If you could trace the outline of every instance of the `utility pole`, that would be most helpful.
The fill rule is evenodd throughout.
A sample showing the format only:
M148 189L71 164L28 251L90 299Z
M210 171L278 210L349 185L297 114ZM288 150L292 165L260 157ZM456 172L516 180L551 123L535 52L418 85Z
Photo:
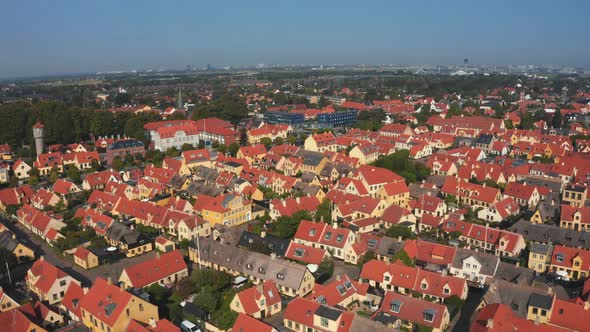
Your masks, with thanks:
M8 263L6 260L5 263L9 279L9 282L11 286L13 285L11 276Z

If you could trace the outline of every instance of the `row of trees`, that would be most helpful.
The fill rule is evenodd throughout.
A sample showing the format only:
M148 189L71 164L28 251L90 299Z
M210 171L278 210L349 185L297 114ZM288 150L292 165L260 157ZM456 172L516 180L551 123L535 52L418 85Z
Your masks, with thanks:
M45 101L34 104L24 103L0 104L0 142L9 144L16 147L23 145L34 145L31 126L39 120L45 125L45 144L64 144L88 140L91 133L97 137L101 136L124 135L138 139L144 139L144 123L161 120L160 115L152 113L133 114L126 112L113 113L108 111L94 110L84 110L77 108L67 107L64 103L56 101Z

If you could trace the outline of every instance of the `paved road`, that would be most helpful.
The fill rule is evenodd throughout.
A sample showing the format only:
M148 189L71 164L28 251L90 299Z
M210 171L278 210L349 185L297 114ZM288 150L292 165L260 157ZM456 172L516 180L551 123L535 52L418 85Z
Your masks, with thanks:
M480 303L487 290L488 289L471 288L470 286L469 290L467 300L461 311L460 316L453 329L451 330L454 332L465 332L469 331L469 324L472 317L477 307Z
M67 258L57 254L53 248L47 243L34 234L20 223L3 222L16 234L18 238L32 248L35 252L37 257L43 256L45 260L63 270L76 279L81 281L85 285L90 285L97 277L108 278L110 277L113 281L117 281L121 273L124 268L152 258L156 255L155 251L133 258L124 258L114 263L102 265L90 270L86 270L74 264Z

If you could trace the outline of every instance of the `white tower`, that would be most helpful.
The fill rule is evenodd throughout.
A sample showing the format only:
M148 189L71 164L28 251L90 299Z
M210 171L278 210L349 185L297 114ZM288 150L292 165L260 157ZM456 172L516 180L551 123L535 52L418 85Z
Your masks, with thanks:
M43 153L44 147L44 125L40 122L38 121L37 123L33 125L33 136L35 140L35 142L36 154L39 155Z

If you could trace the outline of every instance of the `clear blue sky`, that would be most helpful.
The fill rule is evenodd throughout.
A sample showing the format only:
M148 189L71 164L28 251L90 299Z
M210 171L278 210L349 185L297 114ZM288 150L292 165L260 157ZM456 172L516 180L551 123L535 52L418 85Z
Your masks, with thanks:
M343 64L424 63L461 63L465 56L474 63L501 64L551 64L590 67L590 25L587 17L590 7L590 1L502 0L407 0L365 1L297 0L253 0L159 1L105 0L101 1L69 0L49 1L5 0L0 11L0 77L5 77L151 68L182 68L189 64L197 65L300 64L339 63Z

